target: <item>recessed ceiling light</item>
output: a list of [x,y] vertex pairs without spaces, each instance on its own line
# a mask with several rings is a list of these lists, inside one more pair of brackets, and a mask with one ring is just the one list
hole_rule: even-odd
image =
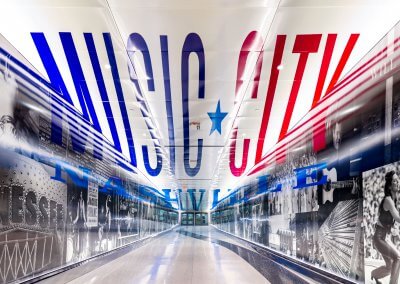
[[283,65],[281,65],[277,66],[278,71],[279,70],[282,70],[283,69]]

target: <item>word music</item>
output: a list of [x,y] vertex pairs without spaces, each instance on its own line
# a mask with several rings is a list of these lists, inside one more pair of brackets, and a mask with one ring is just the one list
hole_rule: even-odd
[[[197,138],[197,159],[190,159],[190,117],[189,94],[189,58],[193,54],[198,62],[198,81],[197,100],[205,99],[206,61],[202,38],[196,33],[190,33],[185,37],[181,54],[181,74],[179,78],[182,89],[181,93],[183,136],[183,163],[186,174],[191,177],[195,176],[200,172],[203,150],[203,138]],[[323,52],[312,105],[313,108],[323,95],[323,91],[335,46],[338,34],[327,34],[325,49],[320,48],[323,34],[300,34],[295,36],[290,56],[299,56],[288,102],[279,136],[280,141],[287,133],[309,56]],[[115,92],[118,98],[118,106],[123,118],[124,129],[131,129],[128,113],[120,80],[120,75],[112,40],[110,33],[103,33],[103,43],[96,42],[92,33],[83,33],[84,40],[96,80],[115,149],[122,154],[121,139],[118,133],[109,97],[110,91],[105,83],[97,50],[101,47],[105,49],[107,54]],[[160,55],[152,54],[144,38],[138,33],[132,33],[127,39],[127,48],[129,56],[138,53],[142,54],[143,66],[148,79],[144,86],[151,93],[157,88],[164,88],[169,140],[169,158],[172,171],[175,172],[175,138],[173,104],[170,83],[170,72],[168,35],[160,35],[160,52],[162,60],[163,84],[156,85],[151,57]],[[77,95],[83,117],[93,123],[93,128],[102,134],[105,126],[100,124],[84,75],[82,66],[72,34],[68,32],[60,32],[59,35]],[[256,148],[255,164],[261,161],[265,136],[281,70],[280,66],[285,63],[284,52],[287,47],[287,35],[280,34],[276,37],[262,117]],[[44,67],[52,84],[67,102],[73,105],[71,94],[72,90],[68,90],[44,33],[36,32],[31,35]],[[246,67],[251,48],[256,45],[260,52],[254,74],[251,98],[256,100],[263,63],[263,39],[259,32],[251,31],[244,40],[238,58],[235,95],[237,95],[243,83],[242,77]],[[248,138],[244,139],[241,166],[235,166],[237,127],[232,132],[229,163],[231,172],[234,176],[241,176],[247,167],[248,153],[251,142]],[[336,84],[360,34],[351,34],[326,89],[326,93]],[[158,177],[162,168],[163,160],[156,137],[151,137],[155,144],[156,166],[150,166],[148,145],[141,145],[144,167],[149,175]],[[53,115],[52,121],[51,138],[53,143],[62,144],[62,129],[60,119]],[[125,131],[128,146],[131,166],[137,167],[136,148],[132,131]],[[136,98],[141,105],[141,110],[144,117],[149,113],[143,99],[143,92],[136,76],[130,76],[138,94]],[[74,134],[70,134],[74,150],[81,152],[85,150],[86,144],[78,142]],[[325,147],[325,142],[315,137],[314,147],[320,149]],[[96,146],[93,154],[96,159],[102,159],[101,146]],[[128,66],[130,74],[136,70],[133,59]],[[191,160],[197,161],[193,166]]]

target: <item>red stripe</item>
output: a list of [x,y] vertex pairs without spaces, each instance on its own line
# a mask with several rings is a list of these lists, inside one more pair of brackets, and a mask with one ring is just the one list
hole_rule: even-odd
[[239,56],[236,83],[235,95],[236,97],[243,83],[243,79],[242,79],[250,52],[254,49],[254,43],[256,42],[257,51],[260,53],[257,60],[255,73],[253,82],[254,81],[252,93],[252,98],[256,98],[257,96],[260,77],[262,66],[263,58],[263,54],[262,50],[263,40],[257,31],[253,31],[248,34],[242,45],[241,50]]
[[296,38],[293,49],[292,53],[300,53],[300,55],[294,79],[290,95],[279,137],[281,141],[286,134],[291,120],[294,108],[298,95],[302,79],[307,62],[308,56],[311,53],[317,53],[318,49],[322,35],[323,34],[311,34],[307,35],[297,35]]
[[[383,60],[387,58],[386,55],[387,54],[383,54],[380,59],[367,69],[362,71],[362,73],[356,75],[355,77],[339,88],[337,90],[336,85],[334,88],[332,92],[322,98],[324,99],[318,103],[318,105],[321,104],[329,98],[357,79],[361,76],[366,72],[379,63]],[[306,121],[292,129],[288,132],[288,135],[293,133],[296,131],[306,123],[309,121]],[[393,50],[395,51],[400,48],[400,46],[398,46]],[[387,48],[387,47],[382,51],[383,53]],[[354,73],[350,75],[351,76],[355,75],[354,74]],[[394,42],[397,42],[400,38],[397,38],[399,39]],[[359,70],[360,68],[356,69]],[[378,53],[381,54],[381,53],[382,52]]]
[[[387,46],[376,55],[365,63],[354,72],[349,75],[349,77],[353,77],[356,74],[354,73],[359,71],[363,68],[368,66],[366,65],[370,63],[375,59],[379,57],[378,56],[383,54],[384,56],[382,56],[373,65],[369,67],[369,69],[364,70],[359,74],[357,74],[357,76],[353,78],[349,81],[347,80],[348,77],[344,78],[339,84],[340,85],[335,86],[331,93],[323,97],[323,100],[319,101],[317,105],[319,105],[326,101],[327,99],[351,83],[373,67],[379,63],[384,59],[386,58],[386,54],[382,53],[386,51],[388,47],[400,41],[400,37],[393,42],[393,44]],[[287,135],[288,136],[292,134],[298,130],[315,117],[321,113],[319,112],[315,114],[309,119],[310,120],[305,121],[289,131]],[[261,159],[260,161],[267,159],[270,155],[274,154],[271,152]],[[400,48],[400,46],[398,46],[394,49],[395,51]],[[347,81],[347,83],[342,86],[343,81]],[[279,148],[275,150],[275,151],[282,147],[281,145]],[[340,86],[340,88],[336,87]]]
[[254,74],[253,84],[252,95],[251,97],[252,99],[257,98],[259,84],[261,73],[263,61],[263,52],[262,50],[259,54],[256,65],[255,76]]
[[[399,36],[392,44],[388,45],[379,52],[365,63],[358,68],[353,72],[347,76],[342,80],[335,86],[333,88],[328,94],[327,97],[331,96],[336,93],[340,90],[342,89],[357,78],[364,73],[370,69],[381,61],[386,58],[386,52],[388,48],[400,41],[400,37]],[[378,62],[374,62],[372,66],[366,66],[368,65],[374,61],[376,58]],[[362,71],[360,70],[365,68],[369,68],[365,70]],[[394,49],[396,50],[400,47],[398,46]],[[357,75],[358,72],[362,72],[358,74]],[[356,76],[356,78],[351,77]]]
[[260,129],[257,144],[256,154],[255,159],[255,163],[257,163],[261,160],[265,136],[269,121],[272,105],[275,94],[278,79],[279,75],[279,71],[278,66],[281,65],[282,58],[286,39],[286,35],[277,35],[277,38],[274,53],[273,61],[271,67],[271,72],[269,84],[267,92],[266,97]]
[[[386,58],[386,50],[393,45],[397,44],[400,40],[400,37],[397,37],[392,43],[388,45],[367,61],[340,81],[339,84],[335,85],[329,94],[325,95],[322,100],[317,103],[317,105],[321,104],[333,95],[351,83],[371,68]],[[262,149],[260,150],[260,135],[259,140],[257,144],[257,149],[255,165],[253,166],[252,171],[250,168],[251,174],[257,172],[259,167],[254,169],[258,162],[264,161],[282,147],[283,145],[279,146],[274,152],[271,152],[264,157],[261,158],[262,154]],[[307,123],[309,121],[305,121],[289,131],[287,135],[291,135],[294,133]],[[313,118],[320,113],[318,113],[314,115],[309,119],[313,119]],[[264,131],[263,140],[261,141],[263,144],[265,135],[265,129]],[[261,127],[260,132],[261,133],[263,127]],[[397,50],[399,46],[394,49]],[[367,66],[371,64],[373,66]],[[261,166],[264,168],[264,165]]]
[[320,100],[322,92],[325,82],[330,63],[333,52],[334,47],[337,36],[337,34],[328,34],[327,40],[324,52],[320,70],[316,87],[313,100],[312,107],[313,108],[317,103]]
[[330,83],[327,88],[326,93],[329,93],[333,88],[339,79],[340,76],[344,68],[357,41],[359,37],[359,34],[351,34],[351,35],[343,53],[341,58],[335,71],[333,75]]
[[231,139],[232,139],[232,143],[230,145],[230,157],[229,155],[230,163],[229,161],[230,169],[232,174],[237,177],[242,175],[242,174],[245,170],[247,165],[248,153],[250,141],[250,139],[244,139],[244,147],[242,157],[242,164],[238,167],[235,166],[236,152],[237,131],[238,132],[237,126],[233,131]]
[[[311,108],[314,108],[320,100],[325,82],[331,59],[337,36],[337,34],[328,34],[327,41],[321,65],[320,71],[312,104]],[[314,133],[313,138],[313,151],[318,152],[326,147],[325,135],[325,131],[320,131],[322,132]]]
[[[247,174],[248,176],[256,173],[267,167],[272,159],[266,161],[268,155],[269,157],[273,154],[275,154],[274,158],[284,156],[286,149],[281,149],[286,145],[296,140],[300,140],[296,142],[298,143],[301,139],[300,135],[287,142],[284,144],[279,146],[276,150],[267,155],[263,160],[264,162],[255,169],[251,169],[249,173]],[[365,93],[369,91],[373,88],[385,81],[387,78],[391,76],[397,72],[399,72],[400,66],[397,67],[397,68],[386,74],[387,75],[361,92],[353,98],[344,104],[343,104],[342,108],[345,107],[353,102]],[[355,86],[352,90],[346,93],[342,98],[347,96],[370,79],[368,78],[363,81]],[[327,110],[330,106],[326,106],[326,107],[320,110],[316,115],[318,115],[323,112]],[[317,123],[325,122],[325,118],[323,116]],[[394,62],[400,58],[400,57],[400,55],[395,58]],[[377,97],[382,94],[378,93],[375,97]],[[305,122],[309,123],[311,119],[310,119]],[[346,118],[350,116],[350,114],[346,116]]]
[[[239,91],[243,83],[242,77],[247,63],[248,56],[250,52],[254,47],[254,42],[257,41],[256,46],[259,53],[256,65],[255,73],[253,81],[252,98],[257,98],[260,77],[262,68],[263,58],[263,40],[257,31],[253,31],[248,34],[242,45],[239,57],[238,64],[236,84],[235,97],[237,97]],[[242,163],[239,168],[235,166],[236,150],[237,131],[237,127],[234,128],[230,139],[234,140],[233,141],[230,146],[230,167],[231,173],[235,176],[240,176],[245,170],[247,165],[248,155],[248,151],[250,143],[250,139],[244,139],[244,147],[242,157]]]

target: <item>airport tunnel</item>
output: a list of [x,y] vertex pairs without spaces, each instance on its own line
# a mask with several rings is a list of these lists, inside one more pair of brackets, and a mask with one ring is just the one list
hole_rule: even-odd
[[399,16],[400,1],[390,1],[238,0],[150,0],[146,1],[82,0],[0,1],[0,222],[0,283],[265,283],[399,283],[400,265],[400,32]]

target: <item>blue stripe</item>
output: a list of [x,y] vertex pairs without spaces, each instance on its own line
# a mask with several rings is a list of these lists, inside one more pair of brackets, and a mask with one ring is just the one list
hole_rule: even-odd
[[73,81],[78,98],[82,109],[83,115],[88,121],[92,120],[95,129],[102,133],[101,129],[93,103],[86,82],[76,49],[71,33],[67,32],[60,32],[60,38],[63,46],[67,61],[68,65],[70,69]]
[[[146,73],[147,79],[148,77],[147,83],[149,92],[150,91],[155,91],[155,88],[153,72],[151,61],[150,53],[147,45],[146,42],[142,36],[138,33],[133,33],[129,36],[128,43],[128,49],[127,47],[128,54],[131,53],[135,53],[133,52],[139,51],[142,53],[145,65],[144,65]],[[133,45],[129,44],[133,42]],[[133,66],[133,61],[132,64]]]
[[[150,79],[148,81],[148,91],[154,91],[154,80],[153,75],[150,55],[147,44],[144,39],[141,35],[137,33],[132,33],[129,37],[127,44],[127,49],[133,53],[138,49],[142,52],[144,59],[145,67],[147,75]],[[147,145],[142,145],[143,159],[145,168],[149,175],[154,176],[158,176],[161,171],[162,167],[162,158],[160,150],[159,151],[160,146],[157,140],[151,131],[149,131],[151,137],[153,142],[156,153],[156,158],[157,164],[156,168],[152,168],[150,164]],[[147,106],[143,98],[143,95],[137,79],[131,77],[131,81],[133,82],[137,92],[135,93],[137,101],[140,103],[141,107],[140,109],[143,117],[145,118],[147,117],[146,112],[149,113]],[[135,72],[135,76],[137,77],[136,71],[132,60],[128,63],[132,69],[132,72]],[[153,129],[152,128],[146,119],[145,121],[146,125],[149,130]]]
[[[67,114],[68,118],[72,121],[76,123],[81,124],[82,122],[87,125],[81,125],[86,132],[91,132],[98,139],[102,140],[101,134],[92,131],[92,126],[83,118],[81,114],[74,109],[69,105],[64,102],[57,97],[57,93],[51,84],[38,75],[32,70],[19,61],[6,51],[0,47],[0,53],[7,57],[7,59],[14,63],[19,67],[23,69],[36,79],[54,92],[54,94],[50,92],[45,94],[51,99],[52,105],[59,113],[63,114],[63,108],[67,109],[72,114]],[[48,101],[43,99],[41,95],[38,94],[19,80],[17,78],[17,84],[31,91],[28,93],[23,93],[44,108],[47,109],[48,107]],[[42,92],[43,92],[43,88],[41,87],[31,79],[15,68],[11,65],[8,65],[8,67],[12,72],[26,81],[34,87]],[[111,156],[117,158],[121,161],[126,161],[125,157],[120,153],[114,150],[113,146],[107,142],[107,149]],[[69,130],[74,133],[78,138],[84,139],[82,132],[77,132],[73,127]],[[5,61],[0,58],[0,64],[5,65]],[[61,119],[61,115],[54,113],[57,118]],[[98,144],[97,140],[92,142]],[[57,104],[63,107],[62,108],[57,106]],[[130,170],[135,173],[137,173],[132,169]],[[44,103],[40,102],[39,100],[46,102]],[[36,97],[32,96],[33,93]]]
[[[105,140],[108,141],[102,134],[92,131],[92,127],[91,123],[86,120],[77,110],[63,100],[59,98],[59,91],[56,90],[53,85],[44,79],[40,76],[34,71],[14,57],[2,48],[0,46],[0,54],[3,54],[9,60],[25,71],[31,76],[52,91],[45,95],[50,97],[51,101],[54,109],[56,103],[61,106],[71,114],[67,114],[68,118],[78,123],[88,132],[92,132],[96,139],[101,141]],[[9,67],[13,72],[18,75],[37,89],[42,91],[43,88],[36,83],[31,79],[26,76],[18,70],[13,67]],[[129,164],[125,157],[123,156],[121,152],[113,151],[115,150],[111,143],[107,142],[108,150],[122,161]],[[64,109],[58,108],[61,114]],[[4,66],[5,62],[0,60]],[[76,121],[75,117],[80,118]],[[80,124],[83,122],[85,125]],[[131,171],[136,172],[131,169]]]
[[168,39],[166,35],[161,35],[160,40],[162,60],[163,73],[164,81],[165,97],[167,117],[168,126],[169,142],[170,148],[169,146],[170,156],[170,162],[173,174],[175,174],[175,148],[174,127],[173,116],[172,101],[171,94],[170,79],[169,62]]
[[[84,117],[89,121],[91,120],[95,129],[101,133],[102,132],[96,112],[86,82],[76,49],[72,36],[70,32],[60,32],[59,34],[64,50],[75,88],[81,107]],[[102,152],[101,147],[94,147],[94,157],[101,159],[102,157]],[[87,141],[84,141],[83,145],[73,145],[75,150],[75,148],[79,149],[79,152],[83,152]],[[74,144],[74,141],[71,142]]]
[[[50,95],[51,100],[58,104],[63,106],[66,110],[82,120],[86,124],[90,126],[87,129],[93,128],[92,127],[91,123],[84,118],[81,113],[77,111],[73,106],[72,108],[72,103],[66,104],[65,100],[58,97],[63,97],[61,93],[55,89],[53,85],[45,80],[37,74],[31,69],[19,61],[6,51],[0,47],[0,54],[3,54],[9,60],[25,71],[39,82],[45,86],[53,92],[53,93],[46,94],[46,96]],[[13,67],[14,72],[34,86],[34,87],[42,91],[42,87],[37,84],[31,79],[26,76],[19,71]],[[100,139],[104,139],[101,135],[97,133],[93,133]],[[5,64],[2,60],[2,64],[5,65]]]
[[66,87],[63,80],[51,51],[48,44],[46,39],[43,33],[31,33],[32,38],[39,53],[40,57],[47,72],[52,86],[58,88],[58,93],[69,103],[73,106],[72,100]]
[[213,200],[212,204],[211,209],[215,208],[219,202],[218,200],[218,196],[220,191],[220,189],[214,189],[213,192]]
[[199,191],[200,195],[199,203],[197,204],[195,195],[196,191],[196,189],[188,189],[187,192],[188,192],[191,199],[192,206],[194,211],[199,211],[203,198],[205,191],[204,189],[200,189]]
[[[68,91],[65,85],[60,72],[58,68],[49,46],[45,37],[43,33],[31,33],[31,35],[42,62],[45,68],[51,83],[58,91],[65,100],[73,106],[72,100]],[[55,118],[52,112],[51,127],[51,141],[59,145],[62,145],[62,119]],[[81,152],[82,149],[74,143],[75,149]]]
[[198,147],[197,158],[195,167],[191,167],[190,162],[190,138],[189,121],[190,117],[189,112],[189,57],[192,52],[196,53],[199,63],[199,82],[198,99],[204,99],[205,95],[205,90],[204,86],[205,78],[205,61],[204,50],[201,39],[197,34],[191,33],[186,38],[182,49],[181,74],[182,96],[183,131],[184,135],[184,165],[186,174],[192,177],[197,175],[200,169],[202,160],[203,139],[198,139]]
[[84,35],[88,51],[90,57],[98,87],[104,108],[110,128],[115,147],[118,151],[122,151],[118,134],[115,122],[106,88],[99,61],[92,33],[84,33]]
[[183,206],[181,197],[182,189],[177,189],[177,197],[179,202],[178,206],[179,204],[179,209],[182,210],[183,210]]
[[108,57],[110,64],[116,92],[122,117],[124,127],[127,139],[130,156],[131,160],[131,164],[137,167],[137,162],[136,157],[133,137],[126,106],[124,98],[121,84],[118,69],[114,52],[114,50],[110,33],[103,33],[103,36],[107,52]]
[[199,189],[200,195],[200,199],[198,205],[196,209],[197,211],[201,209],[200,208],[204,195],[206,191],[205,189]]

